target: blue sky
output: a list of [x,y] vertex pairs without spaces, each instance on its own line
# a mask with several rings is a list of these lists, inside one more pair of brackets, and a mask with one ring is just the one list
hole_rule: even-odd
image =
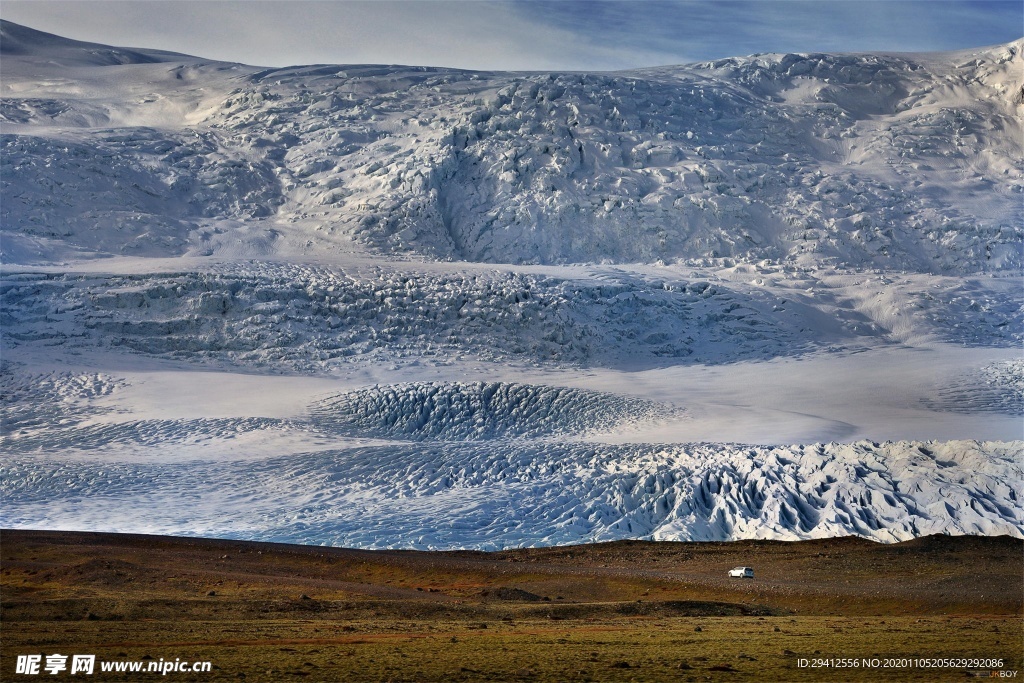
[[133,0],[2,0],[0,17],[43,30],[83,40],[126,46],[158,48],[257,65],[274,66],[315,63],[401,63],[483,69],[615,69],[683,63],[762,52],[950,50],[1009,42],[1024,35],[1024,3],[1019,0],[980,1],[950,0],[760,0],[730,1],[686,0],[641,0],[605,2],[578,0],[497,2],[480,0],[356,1],[337,2],[296,0],[247,1]]

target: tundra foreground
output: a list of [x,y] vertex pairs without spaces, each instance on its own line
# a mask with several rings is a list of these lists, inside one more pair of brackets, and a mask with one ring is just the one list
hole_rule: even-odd
[[[1024,541],[1003,537],[927,537],[890,545],[852,538],[792,542],[674,543],[626,542],[498,552],[372,551],[191,538],[47,531],[10,530],[2,532],[3,641],[2,678],[14,681],[18,655],[84,654],[96,656],[98,680],[139,680],[140,674],[99,670],[99,663],[212,662],[208,674],[169,673],[176,680],[444,681],[453,680],[605,681],[710,680],[963,680],[966,676],[1021,669]],[[755,579],[729,579],[726,572],[737,564],[755,567]]]

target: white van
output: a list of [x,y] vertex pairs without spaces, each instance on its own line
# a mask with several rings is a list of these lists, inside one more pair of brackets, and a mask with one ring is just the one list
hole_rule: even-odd
[[737,567],[732,569],[728,571],[729,576],[735,578],[754,578],[754,570],[750,567]]

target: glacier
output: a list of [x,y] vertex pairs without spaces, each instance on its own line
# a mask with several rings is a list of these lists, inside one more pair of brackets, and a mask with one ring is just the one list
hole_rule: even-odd
[[797,539],[855,534],[889,543],[931,533],[1023,536],[1024,338],[1024,41],[949,54],[772,54],[608,73],[511,73],[387,65],[316,65],[269,69],[153,50],[81,43],[3,21],[0,27],[0,486],[4,527],[171,533],[377,548],[501,548],[641,538],[672,540]]

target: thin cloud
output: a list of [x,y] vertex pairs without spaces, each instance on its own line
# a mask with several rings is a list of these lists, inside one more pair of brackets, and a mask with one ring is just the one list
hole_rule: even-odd
[[281,66],[316,63],[393,63],[507,70],[608,70],[689,62],[758,52],[857,51],[918,51],[962,48],[1006,42],[1020,37],[1024,9],[1019,2],[935,2],[899,0],[769,1],[618,1],[532,0],[523,2],[383,1],[320,2],[303,0],[225,1],[3,0],[2,17],[65,36],[109,44],[157,48],[262,66]]

